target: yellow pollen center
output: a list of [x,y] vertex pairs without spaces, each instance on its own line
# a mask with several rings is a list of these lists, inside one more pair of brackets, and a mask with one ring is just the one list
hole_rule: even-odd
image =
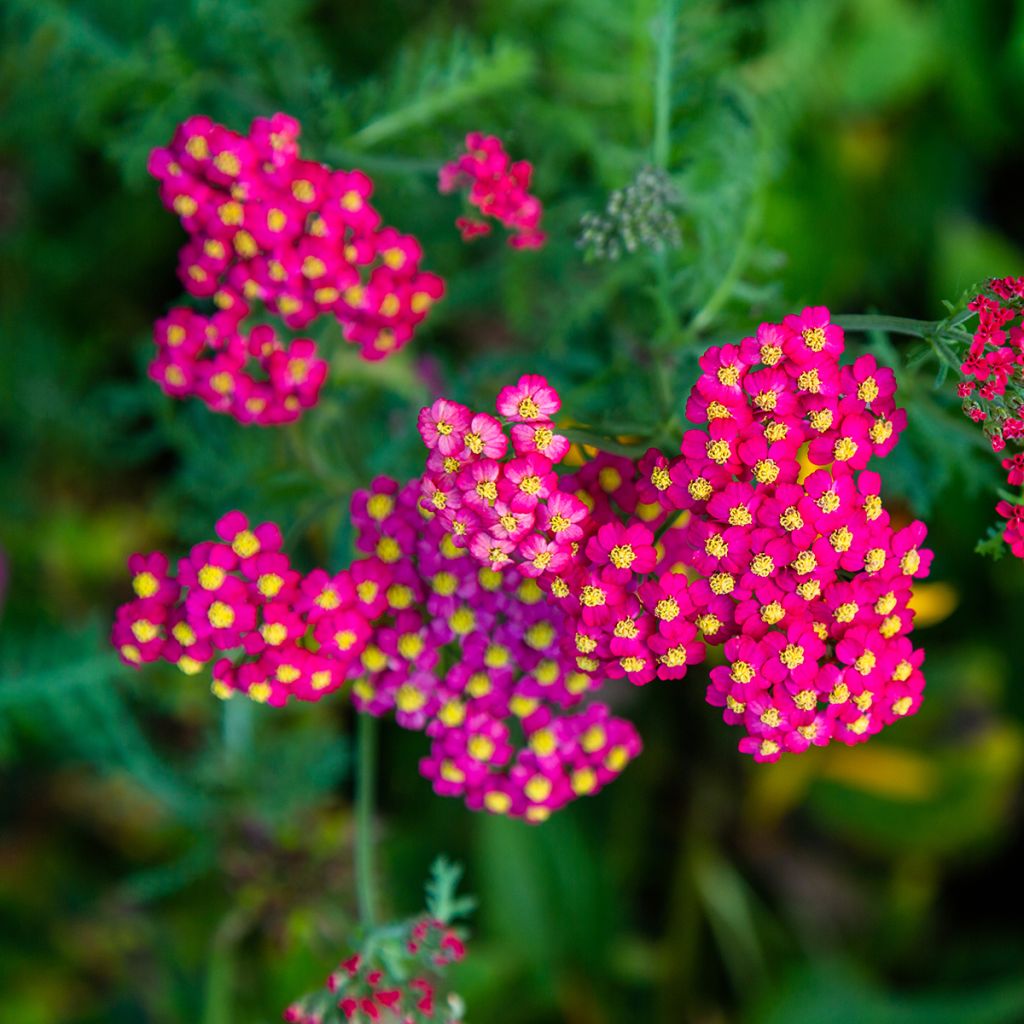
[[852,439],[848,437],[842,437],[835,442],[833,450],[833,454],[836,461],[847,461],[855,456],[858,449],[857,443]]
[[803,528],[804,522],[799,512],[795,506],[788,506],[779,518],[780,525],[786,530],[790,532]]
[[482,762],[487,762],[493,755],[495,750],[495,746],[492,740],[488,737],[481,735],[474,735],[469,741],[467,747],[469,755],[475,760]]
[[210,606],[208,610],[208,620],[211,626],[217,629],[225,629],[229,628],[234,624],[235,618],[235,612],[231,606],[221,601],[214,601]]
[[802,336],[807,348],[816,353],[822,351],[826,343],[826,334],[824,329],[819,327],[802,330]]
[[728,462],[731,456],[731,448],[729,442],[723,439],[708,441],[706,448],[707,457],[713,462],[719,465],[723,465]]
[[750,663],[743,661],[737,661],[732,663],[730,671],[730,677],[735,683],[746,684],[752,681],[755,675],[755,671],[753,667]]
[[731,593],[735,586],[735,578],[730,574],[726,572],[717,572],[712,574],[709,580],[709,584],[713,593],[721,596]]
[[811,690],[802,690],[793,696],[794,705],[801,710],[814,710],[817,705],[817,694]]
[[223,583],[226,577],[226,571],[218,566],[206,564],[199,570],[198,579],[200,585],[202,589],[210,591],[217,590]]
[[709,499],[713,493],[713,489],[709,481],[703,477],[697,477],[689,482],[687,486],[688,493],[693,500],[698,501],[705,501]]
[[869,404],[879,396],[879,388],[874,376],[870,376],[861,382],[857,390],[857,398]]
[[728,521],[731,526],[747,526],[754,520],[751,513],[746,505],[737,505],[729,510]]
[[710,534],[705,542],[705,552],[712,557],[723,558],[727,556],[729,550],[728,545],[721,534]]
[[799,667],[805,662],[805,655],[804,648],[800,645],[789,643],[782,651],[779,656],[781,663],[789,669],[794,669]]
[[159,590],[159,583],[156,577],[152,572],[144,571],[134,575],[132,582],[133,588],[138,597],[145,599],[153,596]]
[[528,420],[539,418],[540,413],[538,405],[529,397],[525,397],[519,401],[517,408],[518,415],[523,419]]
[[817,369],[811,369],[800,374],[797,380],[799,390],[812,394],[816,394],[820,393],[822,386]]

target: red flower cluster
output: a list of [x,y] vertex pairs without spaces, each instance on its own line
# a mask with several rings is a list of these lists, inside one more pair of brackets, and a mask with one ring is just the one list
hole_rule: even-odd
[[[964,379],[958,386],[958,394],[963,400],[964,413],[976,423],[983,423],[994,452],[1002,453],[1008,445],[1024,446],[1024,301],[1024,277],[990,280],[987,293],[976,296],[967,307],[978,315],[978,324],[960,367]],[[1001,500],[996,506],[996,512],[1007,520],[1003,537],[1015,556],[1024,558],[1024,498],[1016,502]],[[1020,487],[1024,482],[1024,451],[1005,458],[1003,464],[1010,487]]]
[[283,114],[254,119],[248,135],[240,135],[204,117],[191,117],[179,126],[169,147],[153,150],[148,169],[160,181],[162,202],[177,214],[191,239],[181,250],[179,274],[190,295],[212,298],[220,309],[232,309],[241,301],[262,301],[292,329],[302,329],[323,313],[337,317],[346,340],[359,345],[364,359],[382,359],[405,344],[443,290],[441,278],[420,270],[421,249],[416,239],[385,226],[371,203],[372,181],[360,171],[340,171],[299,157],[299,122]]
[[[888,454],[906,422],[905,412],[895,407],[895,376],[867,355],[842,368],[843,336],[823,308],[811,308],[778,324],[762,324],[755,338],[706,352],[686,409],[690,422],[708,425],[687,431],[675,460],[653,449],[637,462],[603,456],[562,482],[546,467],[528,466],[531,496],[544,501],[543,511],[519,497],[521,473],[508,482],[497,439],[488,455],[467,439],[479,417],[451,403],[436,403],[421,421],[421,432],[432,451],[423,482],[423,502],[438,511],[456,544],[467,542],[475,557],[494,567],[516,561],[521,568],[535,549],[551,554],[538,568],[538,582],[571,619],[566,639],[586,672],[645,683],[654,678],[678,678],[705,653],[702,641],[724,645],[729,667],[713,670],[708,699],[748,733],[739,747],[763,761],[835,739],[856,743],[917,708],[922,688],[921,655],[907,640],[914,614],[908,608],[912,579],[926,575],[932,554],[922,549],[923,523],[893,531],[879,497],[880,477],[863,471],[871,457]],[[529,423],[558,411],[557,397],[541,378],[524,378],[498,410],[511,419],[525,408]],[[577,499],[591,510],[571,520],[572,537],[551,540],[552,509],[579,484]],[[523,512],[526,516],[511,539],[500,517]],[[490,482],[483,502],[471,499],[479,479]]]
[[[217,523],[216,532],[221,542],[204,542],[193,547],[188,557],[180,560],[176,579],[170,574],[168,558],[160,553],[133,556],[128,560],[137,599],[118,608],[111,640],[125,663],[137,666],[161,659],[176,665],[187,674],[196,674],[219,656],[213,667],[213,692],[224,699],[239,690],[255,701],[283,705],[291,695],[304,700],[316,700],[341,686],[370,636],[367,611],[377,612],[358,594],[358,574],[343,572],[332,577],[320,569],[302,577],[281,551],[281,532],[271,523],[252,528],[241,512],[230,512]],[[240,649],[243,657],[236,663],[225,655]]]
[[465,954],[464,944],[455,931],[440,921],[422,917],[408,924],[401,955],[412,962],[412,977],[393,976],[393,960],[374,955],[355,954],[340,964],[328,978],[324,990],[289,1006],[282,1015],[286,1024],[332,1024],[337,1021],[365,1024],[388,1022],[395,1024],[423,1024],[430,1021],[439,1024],[458,1024],[462,1019],[461,1000],[452,994],[443,1004],[437,997],[436,985],[430,978],[449,966],[462,960]]
[[[270,325],[255,326],[247,336],[239,332],[239,325],[249,308],[239,299],[231,307],[208,318],[187,308],[174,308],[169,315],[157,322],[154,334],[158,352],[148,372],[166,394],[175,397],[198,396],[211,410],[230,414],[240,422],[270,425],[296,420],[303,410],[315,405],[327,373],[327,363],[318,358],[315,342],[301,337],[285,345]],[[251,372],[250,366],[258,367],[262,374]]]
[[[511,232],[507,240],[511,248],[541,248],[548,237],[540,229],[542,206],[540,200],[529,192],[533,166],[527,161],[512,162],[498,137],[472,132],[466,136],[466,152],[442,167],[439,176],[439,191],[447,193],[468,188],[468,200],[483,216],[495,219]],[[491,233],[491,225],[477,215],[458,217],[456,223],[464,240]]]

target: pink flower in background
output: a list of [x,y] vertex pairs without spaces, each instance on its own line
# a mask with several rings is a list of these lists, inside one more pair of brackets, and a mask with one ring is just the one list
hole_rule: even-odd
[[528,161],[512,162],[498,137],[472,132],[465,139],[466,151],[454,161],[443,166],[439,173],[439,191],[445,193],[466,190],[468,202],[479,211],[480,216],[461,216],[456,219],[456,224],[464,241],[489,234],[492,228],[482,217],[493,218],[509,230],[508,245],[513,248],[540,248],[546,242],[546,234],[539,228],[543,211],[541,201],[529,191],[533,168]]
[[369,360],[383,359],[406,344],[444,289],[442,279],[420,269],[421,249],[416,239],[385,226],[369,201],[373,184],[364,173],[339,171],[299,157],[299,122],[283,114],[255,119],[247,135],[240,135],[204,117],[191,117],[179,126],[169,146],[152,151],[148,170],[159,181],[162,202],[178,215],[190,238],[179,254],[179,276],[190,295],[212,299],[219,313],[207,318],[180,308],[156,326],[158,355],[149,372],[166,392],[178,398],[197,393],[211,408],[262,425],[288,422],[316,401],[327,371],[310,339],[263,345],[257,333],[271,328],[255,328],[247,340],[239,324],[260,303],[291,329],[301,330],[323,315],[334,316],[346,337]]

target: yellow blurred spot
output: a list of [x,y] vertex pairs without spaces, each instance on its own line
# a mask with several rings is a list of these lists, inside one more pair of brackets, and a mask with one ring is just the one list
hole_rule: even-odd
[[948,618],[956,608],[959,602],[959,595],[953,586],[945,582],[923,583],[914,583],[909,608],[915,612],[915,626],[927,626],[936,624]]
[[940,780],[937,766],[919,754],[908,749],[877,745],[867,745],[859,748],[831,747],[822,761],[820,776],[875,795],[894,800],[915,801],[926,800],[935,794]]

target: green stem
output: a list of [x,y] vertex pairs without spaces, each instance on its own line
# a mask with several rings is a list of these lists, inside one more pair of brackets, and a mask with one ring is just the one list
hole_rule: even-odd
[[661,170],[668,170],[670,155],[670,130],[672,63],[676,14],[676,0],[664,0],[656,25],[656,66],[654,88],[654,133],[652,155],[654,165]]
[[917,337],[927,342],[940,363],[944,363],[953,371],[959,374],[961,362],[945,338],[952,338],[960,343],[967,340],[958,329],[944,321],[931,321],[876,314],[842,314],[831,318],[834,323],[846,330],[865,333],[875,331]]
[[688,329],[690,336],[697,335],[711,325],[715,317],[731,296],[746,267],[755,243],[761,220],[765,179],[764,160],[764,150],[762,146],[759,159],[760,163],[759,182],[751,196],[742,231],[731,261],[713,292],[694,316]]
[[222,732],[225,762],[229,774],[237,772],[245,760],[252,743],[253,725],[253,702],[239,693],[223,702]]
[[358,716],[357,738],[358,750],[356,803],[355,867],[357,896],[360,920],[365,928],[374,928],[376,921],[376,899],[373,857],[373,824],[376,781],[377,719],[369,714],[361,712]]
[[881,331],[886,333],[907,335],[927,339],[939,327],[939,322],[884,315],[868,314],[842,314],[831,317],[831,321],[845,330],[866,333],[872,331]]

